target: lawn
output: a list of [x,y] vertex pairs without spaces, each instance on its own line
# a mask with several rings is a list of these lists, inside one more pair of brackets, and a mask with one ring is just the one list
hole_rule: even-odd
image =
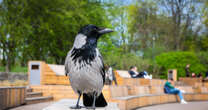
[[[25,73],[29,70],[28,69],[27,67],[16,66],[14,66],[11,68],[11,72],[19,72],[17,73],[21,72]],[[5,72],[5,67],[1,66],[0,67],[0,72]]]

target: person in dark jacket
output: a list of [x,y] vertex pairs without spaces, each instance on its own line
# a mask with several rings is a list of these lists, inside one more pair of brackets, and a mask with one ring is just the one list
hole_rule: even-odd
[[202,78],[202,72],[200,72],[197,76],[198,78]]
[[109,83],[111,86],[114,80],[115,85],[117,85],[117,82],[114,71],[113,70],[112,66],[107,67],[108,69],[106,73],[106,76],[109,81]]
[[187,77],[191,76],[190,75],[190,71],[189,68],[190,68],[190,64],[187,64],[185,68],[186,76]]
[[[177,94],[178,95],[180,99],[180,103],[183,104],[187,104],[187,103],[184,99],[182,93],[182,91],[174,87],[171,83],[173,80],[174,79],[170,79],[165,83],[164,88],[165,91],[163,91],[167,94]],[[183,92],[184,92],[184,91],[183,90]]]
[[208,78],[208,70],[205,75],[206,78]]
[[139,78],[140,77],[138,72],[137,71],[137,67],[135,66],[131,66],[129,71],[128,72],[131,76],[131,78]]

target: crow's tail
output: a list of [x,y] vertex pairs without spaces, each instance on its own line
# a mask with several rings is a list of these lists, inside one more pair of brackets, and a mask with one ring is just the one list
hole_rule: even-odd
[[[107,106],[107,103],[102,93],[96,98],[95,107],[103,107]],[[84,106],[89,107],[91,107],[93,104],[93,96],[89,95],[88,95],[84,93],[83,96],[83,102]]]

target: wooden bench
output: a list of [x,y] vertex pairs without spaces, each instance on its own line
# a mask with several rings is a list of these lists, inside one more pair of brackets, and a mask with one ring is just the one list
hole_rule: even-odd
[[[178,98],[178,96],[169,94],[148,94],[144,95],[136,95],[132,96],[118,97],[114,99],[118,102],[119,106],[119,108],[122,110],[129,110],[134,109],[140,107],[152,105],[159,104],[161,104],[173,102],[177,102]],[[202,100],[200,101],[208,100],[208,93],[194,94],[196,93],[186,93],[185,95],[184,93],[184,98],[188,101],[197,101]]]
[[185,77],[181,77],[180,76],[179,81],[185,83],[186,85],[193,86],[202,86],[202,78],[193,78]]
[[122,85],[133,86],[157,86],[164,85],[166,81],[167,80],[156,79],[152,79],[136,78],[131,78],[131,77],[128,72],[129,71],[121,70],[116,70],[114,71],[117,81],[118,85]]
[[[161,104],[173,102],[177,102],[179,99],[180,98],[176,95],[168,94],[164,94],[162,86],[121,86],[111,86],[110,88],[111,92],[111,96],[113,99],[113,101],[118,102],[120,110],[127,110],[134,109],[140,107],[158,104]],[[181,87],[176,87],[178,88],[186,91],[185,95],[184,93],[184,98],[188,101],[195,101],[204,100],[208,100],[208,95],[207,88],[202,88],[201,93],[194,93],[195,91],[193,87],[189,86],[179,86]]]
[[24,87],[0,87],[0,110],[2,110],[10,108],[19,106],[26,103],[25,98],[26,92],[26,88]]

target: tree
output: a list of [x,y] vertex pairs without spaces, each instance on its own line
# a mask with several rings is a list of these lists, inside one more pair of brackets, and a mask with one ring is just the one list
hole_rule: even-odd
[[2,2],[0,5],[0,43],[1,44],[0,47],[2,49],[3,63],[4,67],[6,64],[6,71],[10,71],[11,67],[15,62],[15,60],[17,53],[18,49],[16,48],[21,42],[21,33],[23,32],[22,28],[23,26],[21,23],[23,20],[21,16],[22,16],[23,8],[25,4],[24,0],[15,1],[11,0],[4,0],[6,1],[2,1]]
[[74,39],[77,33],[81,27],[87,24],[94,24],[99,26],[108,27],[112,27],[106,14],[106,10],[104,8],[104,3],[96,0],[77,0],[73,1],[59,0],[20,0],[16,1],[12,0],[3,0],[0,6],[0,28],[0,40],[1,46],[0,48],[3,52],[3,64],[8,65],[8,71],[10,70],[11,66],[15,64],[15,61],[21,62],[23,66],[27,65],[28,60],[43,60],[52,63],[63,64],[68,51],[69,51],[73,44]]
[[[201,2],[200,1],[190,0],[161,0],[161,6],[165,8],[165,10],[163,10],[166,15],[171,17],[172,21],[172,23],[171,25],[173,26],[172,30],[172,34],[171,34],[174,39],[174,49],[177,50],[183,50],[184,45],[183,44],[184,40],[186,36],[190,31],[189,31],[194,25],[194,21],[196,21],[198,19],[199,15],[197,12],[197,9]],[[196,29],[196,33],[200,30]],[[196,35],[195,38],[194,40],[196,40]],[[192,30],[193,32],[195,31],[193,30]]]
[[128,26],[129,31],[135,42],[139,42],[139,45],[136,46],[143,50],[144,52],[146,47],[147,48],[153,47],[154,41],[153,39],[155,39],[155,44],[156,44],[163,47],[165,46],[167,50],[181,50],[190,49],[185,45],[184,45],[187,39],[189,40],[191,36],[192,37],[195,44],[196,44],[197,39],[201,30],[201,26],[196,24],[201,22],[200,21],[201,13],[201,10],[197,9],[201,6],[202,6],[200,1],[190,0],[159,0],[155,1],[151,0],[148,1],[138,0],[137,4],[133,4],[129,6],[129,21]]

